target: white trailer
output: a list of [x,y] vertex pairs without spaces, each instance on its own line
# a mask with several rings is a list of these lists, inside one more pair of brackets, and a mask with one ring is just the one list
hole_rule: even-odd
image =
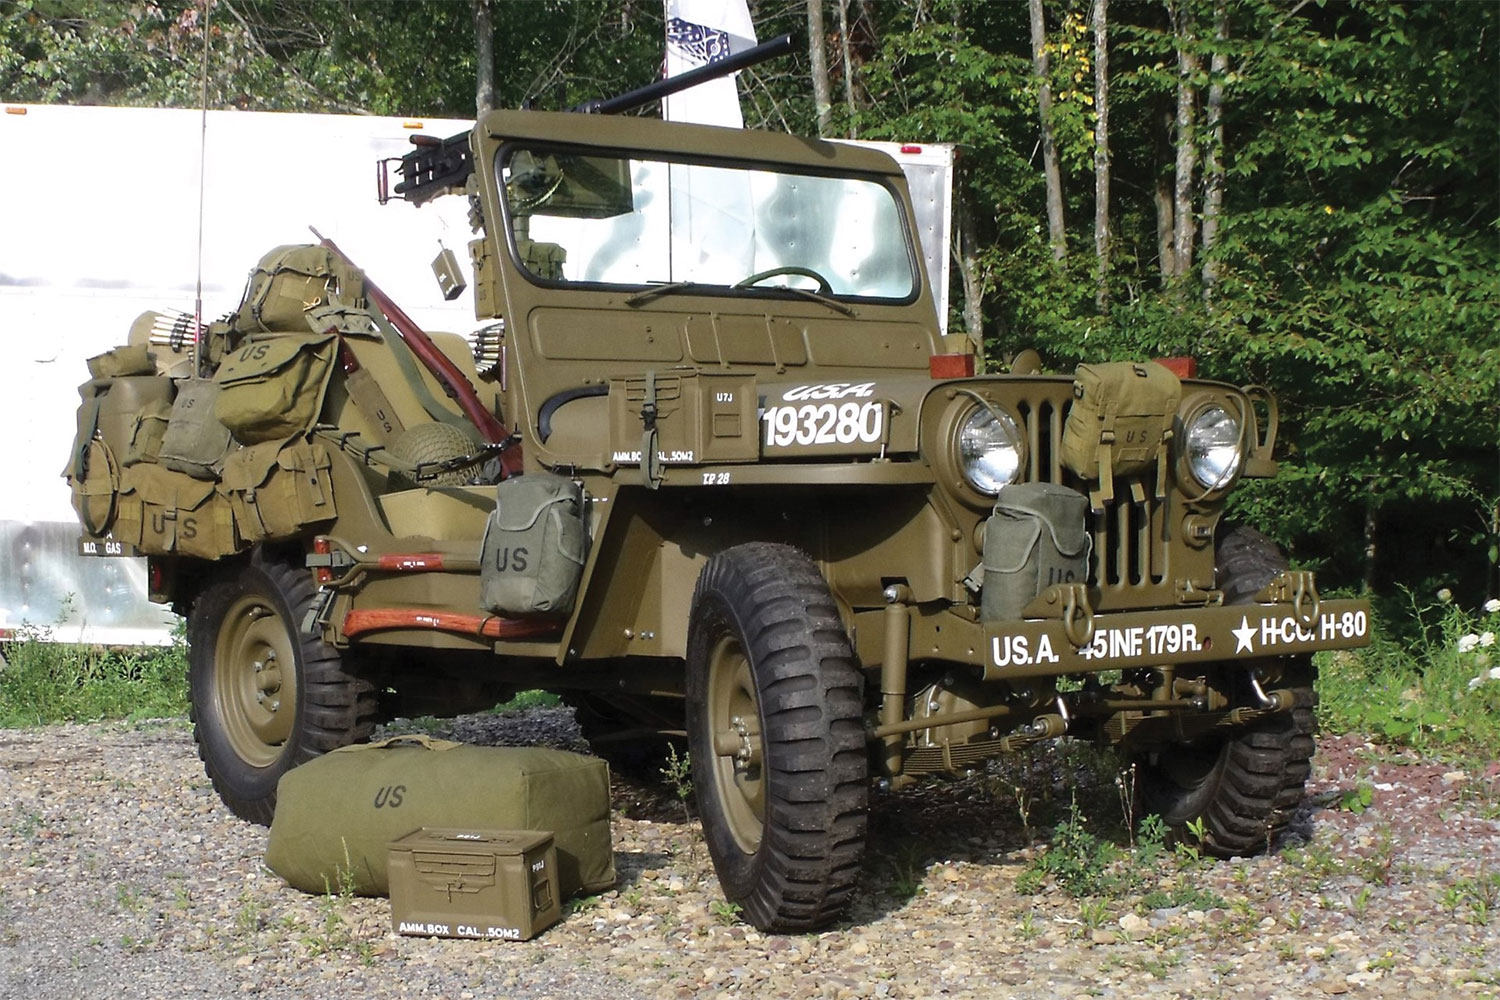
[[[376,161],[406,153],[414,131],[446,138],[472,127],[471,121],[277,113],[208,112],[155,109],[6,105],[0,115],[0,334],[0,423],[8,432],[0,494],[0,641],[30,626],[56,641],[130,645],[168,642],[175,617],[147,601],[144,558],[88,558],[79,554],[79,529],[61,473],[75,429],[76,387],[88,377],[85,359],[124,343],[135,317],[148,310],[193,314],[200,228],[200,152],[202,148],[202,284],[204,322],[235,309],[254,262],[276,245],[314,241],[309,225],[330,237],[425,329],[466,333],[475,326],[471,292],[446,302],[427,266],[444,244],[460,254],[470,236],[465,199],[440,198],[419,209],[403,201],[376,203]],[[901,163],[910,181],[928,272],[946,321],[952,147],[879,144]]]
[[55,640],[120,645],[167,642],[175,619],[146,600],[145,559],[90,559],[78,555],[79,529],[61,473],[75,429],[76,387],[88,377],[86,358],[124,343],[134,319],[145,310],[193,312],[198,252],[200,138],[204,143],[202,275],[205,323],[237,307],[249,270],[266,251],[280,244],[314,242],[309,224],[333,239],[426,329],[467,332],[475,325],[471,293],[446,303],[427,265],[439,252],[439,239],[462,255],[470,235],[464,199],[442,199],[420,210],[401,201],[379,206],[375,197],[375,162],[405,153],[414,130],[445,137],[469,129],[470,121],[270,113],[208,112],[177,110],[7,105],[0,116],[0,348],[0,423],[8,434],[0,486],[0,638],[27,625],[46,629]]

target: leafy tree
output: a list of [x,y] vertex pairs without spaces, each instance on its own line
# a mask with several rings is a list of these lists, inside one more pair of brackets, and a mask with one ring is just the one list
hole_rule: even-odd
[[[1079,361],[1192,353],[1206,376],[1269,385],[1282,400],[1281,478],[1240,490],[1236,513],[1276,532],[1302,562],[1320,564],[1326,583],[1375,588],[1450,586],[1473,599],[1500,589],[1500,324],[1500,6],[1490,3],[1243,0],[1112,0],[1105,34],[1109,128],[1100,146],[1090,0],[1043,0],[1040,9],[1065,232],[1050,240],[1028,5],[964,0],[814,1],[823,17],[832,134],[958,144],[962,323],[998,368],[1021,347],[1036,346],[1061,371]],[[208,105],[220,107],[467,117],[473,113],[477,70],[474,2],[322,0],[0,0],[0,98],[11,101],[197,106],[202,97],[203,23],[209,24]],[[562,108],[649,82],[660,73],[663,10],[659,0],[484,0],[494,29],[496,106]],[[740,75],[748,124],[809,134],[819,130],[806,53]],[[806,28],[810,12],[804,0],[758,0],[750,5],[761,38]],[[1095,205],[1093,174],[1097,154],[1109,158],[1108,204]],[[1107,224],[1107,251],[1091,238]]]

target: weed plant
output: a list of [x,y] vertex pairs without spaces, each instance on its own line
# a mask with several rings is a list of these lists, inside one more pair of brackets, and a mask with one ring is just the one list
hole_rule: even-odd
[[179,717],[187,713],[186,644],[180,628],[170,646],[121,649],[50,642],[49,629],[23,625],[16,640],[4,646],[0,675],[0,726],[15,727],[74,721]]
[[1372,646],[1362,650],[1319,654],[1319,722],[1325,731],[1365,733],[1390,744],[1426,752],[1443,751],[1493,759],[1500,751],[1500,626],[1500,601],[1491,600],[1475,611],[1460,607],[1445,590],[1436,604],[1424,606],[1408,594],[1411,615],[1421,626],[1421,641],[1396,641],[1387,628],[1376,627]]

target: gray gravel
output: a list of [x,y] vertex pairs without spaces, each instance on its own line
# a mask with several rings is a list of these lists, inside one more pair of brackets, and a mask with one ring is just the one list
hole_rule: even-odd
[[[529,943],[482,943],[403,938],[390,933],[388,901],[308,896],[287,888],[262,865],[266,831],[230,817],[208,786],[185,722],[0,730],[0,998],[324,996],[625,1000],[637,997],[927,998],[1047,997],[1291,998],[1332,996],[1496,997],[1500,988],[1500,768],[1474,770],[1387,752],[1349,737],[1323,741],[1309,801],[1294,835],[1275,857],[1202,866],[1166,857],[1132,889],[1081,901],[1051,887],[1027,896],[1015,888],[1070,796],[1102,817],[1116,790],[1056,755],[961,781],[929,782],[907,793],[876,797],[865,886],[847,922],[823,934],[767,937],[736,921],[724,906],[698,834],[669,790],[616,781],[614,837],[621,882],[615,891],[569,904],[564,921]],[[563,709],[458,720],[441,733],[475,741],[581,745]],[[1363,812],[1339,807],[1362,784],[1373,792]],[[1013,787],[1028,807],[1024,826]]]

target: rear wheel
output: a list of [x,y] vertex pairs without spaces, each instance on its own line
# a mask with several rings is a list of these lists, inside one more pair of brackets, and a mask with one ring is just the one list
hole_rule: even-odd
[[[1180,828],[1202,821],[1204,850],[1219,856],[1249,855],[1268,848],[1274,836],[1286,827],[1303,795],[1315,749],[1314,670],[1309,657],[1296,657],[1277,663],[1281,676],[1278,687],[1294,691],[1295,703],[1292,709],[1261,718],[1239,730],[1210,736],[1147,754],[1137,761],[1144,812],[1160,815],[1169,825]],[[1216,545],[1216,565],[1226,604],[1245,604],[1287,567],[1286,558],[1268,537],[1246,526],[1223,530]]]
[[277,781],[287,770],[325,752],[366,738],[373,726],[377,700],[372,685],[347,671],[337,650],[300,628],[316,593],[311,574],[257,549],[247,562],[224,567],[197,598],[188,616],[189,680],[194,737],[214,788],[236,816],[268,825],[274,812]]
[[725,894],[758,929],[778,931],[812,930],[837,918],[849,904],[865,847],[868,769],[862,720],[863,682],[837,611],[821,575],[807,557],[787,546],[751,542],[715,555],[701,573],[694,596],[688,644],[687,717],[694,787],[708,845]]

